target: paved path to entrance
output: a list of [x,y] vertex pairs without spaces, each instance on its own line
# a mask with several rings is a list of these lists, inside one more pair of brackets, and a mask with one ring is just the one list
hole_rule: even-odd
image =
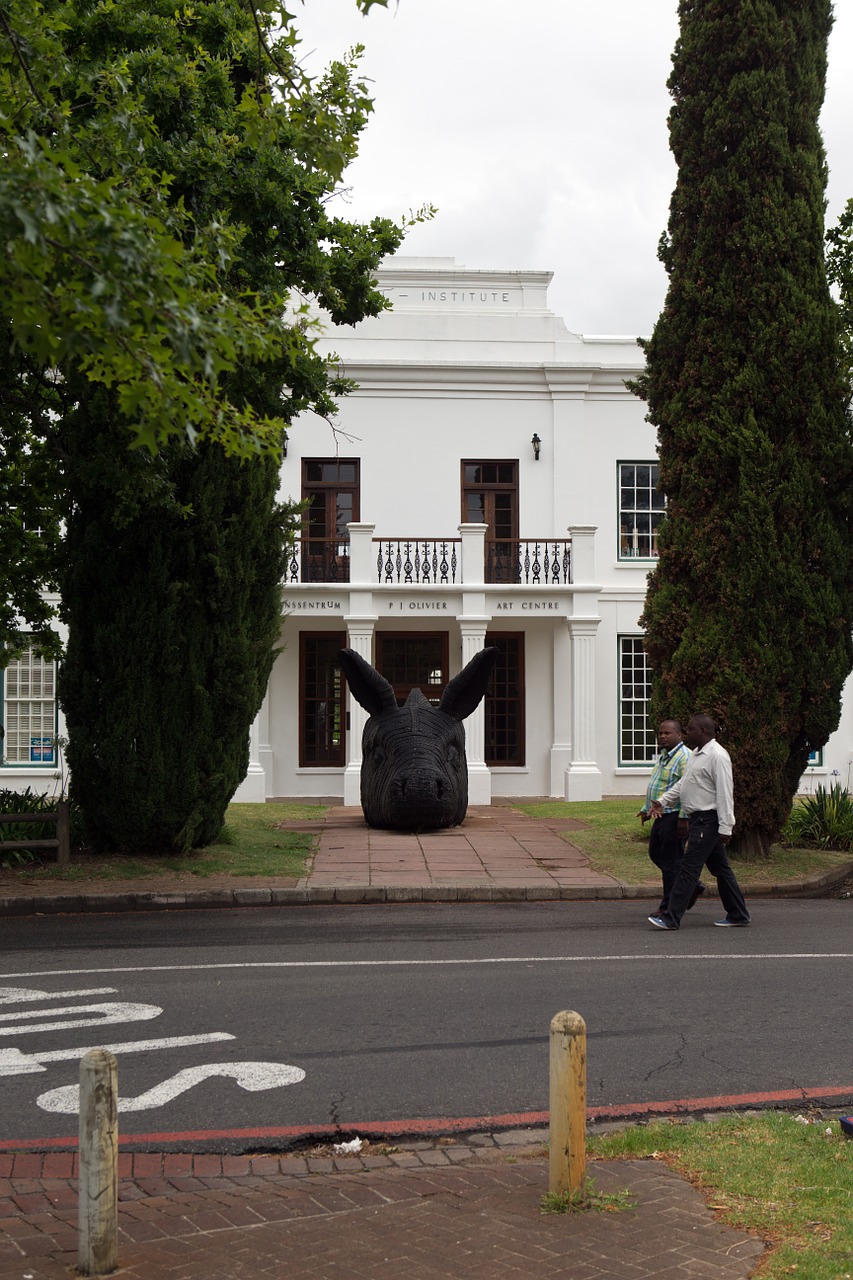
[[[346,890],[358,895],[358,900],[480,900],[609,897],[623,897],[623,888],[615,878],[590,870],[587,857],[559,834],[582,828],[584,824],[572,819],[547,820],[531,818],[505,805],[470,807],[463,825],[433,832],[411,833],[369,829],[360,809],[330,806],[322,823],[305,824],[305,829],[318,832],[319,843],[302,886],[311,890],[334,889],[336,901],[347,901]],[[364,889],[376,891],[365,896]]]

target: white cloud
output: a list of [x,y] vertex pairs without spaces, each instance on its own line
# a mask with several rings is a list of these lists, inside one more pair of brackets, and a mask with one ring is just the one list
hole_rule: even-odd
[[[655,255],[676,174],[665,127],[670,101],[666,85],[677,28],[677,0],[528,0],[525,6],[506,0],[400,0],[361,17],[353,0],[308,0],[296,16],[309,66],[316,70],[357,42],[365,44],[364,72],[372,79],[376,108],[361,142],[361,155],[348,172],[351,216],[395,216],[429,201],[440,208],[436,220],[411,232],[403,252],[452,256],[472,267],[542,268],[555,271],[549,299],[571,329],[589,332],[649,333],[663,301],[666,277]],[[828,217],[833,221],[853,191],[853,157],[849,143],[849,122],[853,113],[853,5],[839,5],[831,41],[827,97],[822,119],[830,168]]]

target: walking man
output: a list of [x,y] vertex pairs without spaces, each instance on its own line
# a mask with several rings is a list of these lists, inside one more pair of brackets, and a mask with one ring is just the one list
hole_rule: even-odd
[[[683,742],[681,724],[677,719],[663,720],[658,727],[658,740],[661,750],[649,782],[645,802],[638,814],[643,824],[651,819],[653,823],[649,841],[649,857],[661,872],[663,890],[659,912],[665,911],[668,899],[674,884],[682,852],[682,839],[679,833],[679,804],[666,808],[658,819],[652,817],[652,804],[681,778],[691,754]],[[697,886],[696,897],[705,890],[701,882]]]
[[735,823],[731,761],[727,752],[717,743],[714,721],[708,715],[694,715],[687,725],[686,742],[694,750],[681,778],[651,805],[652,816],[660,818],[665,809],[678,802],[688,821],[688,839],[665,909],[648,920],[658,929],[677,930],[685,911],[690,903],[704,865],[715,876],[726,916],[714,923],[721,927],[745,927],[751,922],[743,895],[727,856],[726,849]]

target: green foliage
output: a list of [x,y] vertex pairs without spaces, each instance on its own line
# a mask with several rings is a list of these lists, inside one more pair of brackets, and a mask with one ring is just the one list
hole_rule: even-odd
[[[55,590],[62,509],[60,462],[47,445],[57,405],[55,378],[24,354],[12,352],[9,356],[9,380],[0,375],[0,669],[31,643],[53,658],[58,655],[58,640],[52,625],[53,609],[44,592]],[[3,346],[7,350],[13,345],[6,332]]]
[[784,838],[791,843],[813,845],[820,848],[847,851],[853,850],[853,800],[846,788],[834,783],[829,789],[819,785],[814,795],[805,798],[794,806],[783,833]]
[[[271,0],[246,7],[237,0],[209,0],[178,10],[172,0],[115,0],[94,7],[85,0],[50,0],[65,59],[54,97],[68,106],[75,163],[98,183],[145,191],[145,215],[156,214],[175,241],[173,259],[181,279],[198,259],[227,307],[249,307],[256,329],[226,310],[214,316],[233,350],[201,350],[199,371],[217,401],[197,419],[163,390],[167,376],[155,365],[136,383],[125,368],[87,356],[64,363],[58,420],[51,434],[69,499],[59,584],[70,637],[58,685],[69,733],[68,760],[92,845],[101,851],[184,851],[213,841],[248,762],[249,729],[262,701],[280,630],[280,585],[293,513],[277,504],[277,450],[288,424],[303,410],[329,417],[346,386],[316,353],[300,298],[314,298],[337,323],[351,323],[388,305],[374,284],[375,268],[401,241],[404,228],[381,218],[359,226],[332,215],[328,208],[372,107],[354,53],[314,81],[301,68],[292,16]],[[125,304],[124,275],[141,270],[133,258],[118,271],[80,285],[74,308],[87,296],[93,314],[113,313],[134,354],[151,354],[152,332],[186,377],[195,377],[195,334],[204,333],[207,313],[195,287],[168,312],[186,338],[160,331],[153,302],[138,323]],[[220,415],[220,401],[244,421],[267,424],[248,436]],[[251,339],[260,324],[273,341]],[[239,456],[248,437],[255,456]],[[160,451],[129,448],[142,440]]]
[[646,346],[647,371],[635,384],[659,433],[661,483],[668,507],[642,621],[654,680],[652,718],[706,712],[722,723],[735,774],[736,843],[741,856],[764,855],[784,824],[809,753],[823,745],[838,724],[841,690],[853,662],[853,544],[849,535],[853,481],[853,455],[835,307],[828,293],[823,257],[824,157],[818,127],[831,16],[829,0],[782,6],[763,0],[723,0],[709,9],[681,2],[681,33],[672,62],[670,136],[679,171],[661,254],[670,278],[665,307]]
[[99,855],[86,848],[76,848],[69,865],[60,866],[55,862],[17,868],[20,881],[97,883],[124,879],[147,880],[155,885],[168,884],[171,877],[206,879],[215,876],[280,878],[297,879],[305,874],[305,863],[317,838],[308,832],[287,830],[287,824],[321,816],[324,810],[317,806],[274,803],[239,803],[229,807],[225,826],[210,846],[180,855],[157,855],[144,849],[134,856]]
[[829,281],[838,290],[838,306],[848,390],[853,394],[853,199],[849,199],[835,226],[826,232],[827,254],[827,273]]
[[[627,885],[645,885],[660,888],[660,875],[648,857],[649,826],[642,827],[637,817],[638,796],[595,802],[578,802],[550,801],[515,806],[524,814],[548,820],[563,838],[586,856],[592,869]],[[756,859],[738,867],[738,879],[747,894],[774,884],[800,882],[805,878],[849,867],[849,858],[842,853],[811,847],[792,846],[786,842],[772,845],[769,859]]]
[[[248,732],[265,692],[280,627],[280,584],[285,560],[285,514],[275,505],[278,472],[273,460],[244,461],[227,457],[214,445],[160,454],[157,460],[130,454],[127,468],[143,467],[162,483],[162,495],[119,524],[113,517],[110,465],[98,472],[84,444],[68,451],[77,501],[68,524],[62,606],[70,622],[67,652],[59,673],[59,691],[68,724],[68,758],[75,794],[84,809],[87,840],[95,849],[181,851],[211,842],[219,833],[227,804],[248,767]],[[102,438],[91,417],[95,406],[90,397],[85,421],[68,414],[68,430],[78,428],[90,447]],[[110,460],[111,438],[107,430],[106,462]]]
[[713,1195],[712,1203],[730,1225],[772,1242],[758,1267],[763,1280],[779,1280],[792,1274],[814,1280],[843,1280],[850,1273],[853,1254],[853,1144],[842,1135],[836,1119],[771,1112],[756,1116],[735,1115],[704,1123],[657,1122],[590,1140],[590,1153],[596,1158],[621,1159],[660,1158]]
[[[0,814],[33,814],[56,811],[57,795],[35,792],[29,786],[22,791],[0,789]],[[52,822],[43,824],[29,822],[20,824],[10,823],[0,824],[0,841],[36,840],[53,839],[56,834],[56,824]],[[41,852],[37,850],[17,849],[4,850],[0,847],[0,866],[27,865],[41,861]],[[82,834],[82,816],[78,805],[72,799],[70,806],[71,846],[80,845]]]
[[[287,270],[295,244],[279,263],[273,258],[282,238],[316,223],[311,282],[318,296],[336,293],[335,273],[342,270],[341,237],[357,230],[310,209],[339,181],[372,107],[365,84],[355,78],[357,54],[314,82],[300,66],[292,18],[273,0],[263,0],[248,11],[226,0],[180,9],[169,3],[112,3],[91,9],[75,0],[9,0],[0,18],[7,37],[0,48],[0,143],[4,156],[0,201],[2,315],[14,345],[45,367],[79,369],[93,381],[112,388],[136,442],[153,447],[179,437],[218,440],[230,453],[279,448],[281,420],[228,397],[221,376],[248,361],[273,359],[297,365],[311,352],[310,324],[303,311],[285,321],[286,287],[300,282]],[[254,235],[266,241],[270,269],[282,275],[278,297],[240,277],[240,259],[247,226],[224,191],[241,167],[249,181],[237,195],[263,202],[265,184],[287,175],[293,200],[289,228],[257,227]],[[178,137],[192,148],[197,173],[216,167],[216,197],[198,207],[173,160]],[[400,228],[378,219],[370,234],[389,252],[400,242]]]
[[15,651],[19,621],[49,647],[51,611],[37,589],[55,585],[58,529],[70,501],[54,473],[66,460],[51,417],[102,389],[111,393],[115,449],[215,442],[230,456],[279,456],[286,425],[303,409],[329,417],[346,387],[313,349],[317,327],[304,300],[314,298],[340,323],[376,313],[387,304],[371,282],[376,264],[400,245],[405,226],[430,214],[421,210],[399,224],[380,218],[363,227],[330,215],[328,206],[373,107],[365,83],[358,75],[358,50],[314,80],[302,69],[293,17],[274,0],[209,0],[181,9],[168,0],[116,0],[91,6],[82,0],[8,0],[0,10],[0,244],[0,325],[9,359],[0,378],[0,643]]

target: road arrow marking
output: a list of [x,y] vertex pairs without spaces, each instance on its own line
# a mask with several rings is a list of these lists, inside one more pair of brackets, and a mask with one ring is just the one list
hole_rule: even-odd
[[95,995],[114,994],[117,989],[111,987],[53,992],[23,988],[0,987],[0,1004],[31,1002],[64,998],[76,998]]
[[218,1032],[180,1037],[172,1037],[131,1042],[80,1046],[76,1048],[25,1053],[16,1048],[0,1048],[0,1077],[43,1072],[48,1069],[42,1064],[68,1060],[78,1060],[94,1048],[105,1049],[115,1054],[123,1054],[171,1049],[231,1040],[235,1038],[231,1033]]
[[[207,1079],[217,1077],[233,1078],[240,1087],[248,1091],[261,1091],[297,1083],[305,1079],[305,1072],[300,1068],[285,1064],[257,1062],[237,1062],[233,1063],[214,1063],[185,1069],[136,1097],[118,1098],[118,1111],[122,1113],[152,1109],[162,1106]],[[79,1111],[79,1084],[61,1087],[44,1093],[37,1098],[37,1105],[48,1113],[75,1114]]]
[[[159,1006],[140,1003],[112,1002],[64,1007],[50,1011],[51,1016],[60,1014],[93,1013],[98,1016],[67,1021],[57,1020],[11,1027],[0,1027],[0,1036],[9,1036],[46,1031],[64,1030],[96,1025],[149,1020],[158,1017],[163,1011]],[[0,1023],[16,1021],[40,1015],[31,1011],[0,1014]]]

